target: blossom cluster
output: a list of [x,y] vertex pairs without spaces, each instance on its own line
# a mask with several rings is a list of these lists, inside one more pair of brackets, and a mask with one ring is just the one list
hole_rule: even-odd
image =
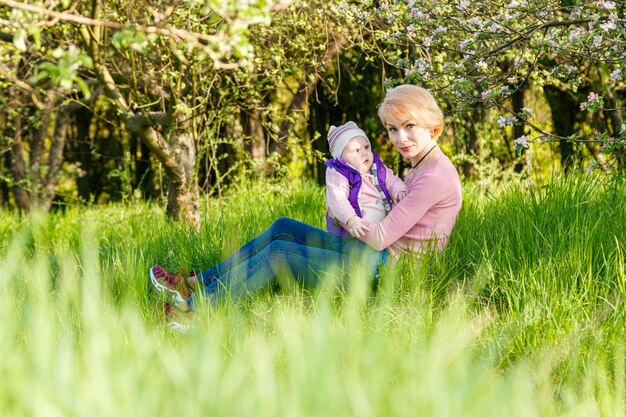
[[528,137],[526,135],[522,135],[522,136],[514,140],[514,150],[519,154],[524,149],[528,149],[530,145]]
[[503,128],[507,126],[511,126],[518,121],[517,117],[510,115],[506,115],[508,116],[500,116],[497,121],[500,127]]
[[594,92],[590,92],[587,97],[587,101],[580,103],[580,110],[587,110],[592,113],[596,113],[602,108],[604,104],[603,97]]
[[[562,91],[579,101],[581,111],[597,115],[604,107],[607,90],[624,89],[626,58],[626,22],[623,4],[615,1],[579,2],[566,6],[540,0],[493,0],[487,4],[465,0],[389,1],[380,2],[378,8],[367,7],[365,2],[349,2],[351,9],[371,11],[368,27],[383,45],[371,51],[382,54],[388,62],[395,62],[401,71],[402,79],[385,79],[386,87],[403,82],[417,83],[431,88],[455,110],[459,112],[478,107],[500,112],[493,120],[502,129],[515,125],[524,124],[525,134],[514,140],[514,148],[518,153],[530,146],[533,129],[543,138],[555,137],[541,128],[546,122],[530,124],[531,109],[513,109],[512,97],[514,93],[532,89],[539,92],[546,86]],[[614,115],[604,111],[602,120],[593,123],[611,125],[606,120]],[[590,116],[581,114],[578,119],[589,124]],[[358,30],[364,30],[365,25],[360,25]]]

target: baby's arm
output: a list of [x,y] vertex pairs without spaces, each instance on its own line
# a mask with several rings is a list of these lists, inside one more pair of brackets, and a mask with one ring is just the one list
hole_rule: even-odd
[[351,235],[355,237],[363,236],[369,229],[363,223],[362,219],[357,215],[355,210],[350,203],[348,198],[350,190],[348,180],[342,175],[333,169],[327,167],[326,174],[326,202],[331,215],[338,220]]
[[326,168],[326,203],[331,213],[340,223],[345,224],[353,217],[358,216],[348,199],[350,189],[348,181],[345,177],[332,168]]
[[387,167],[386,172],[386,185],[391,197],[396,204],[405,197],[407,192],[407,188],[405,183],[401,179],[395,175],[392,170]]

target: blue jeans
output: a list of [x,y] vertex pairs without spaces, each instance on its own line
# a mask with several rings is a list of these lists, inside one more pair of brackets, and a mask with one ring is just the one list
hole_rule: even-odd
[[[325,231],[283,216],[277,220],[263,233],[243,246],[231,256],[219,264],[198,274],[197,277],[204,287],[204,295],[210,303],[216,303],[226,296],[235,299],[254,293],[276,282],[278,275],[294,278],[306,287],[315,287],[327,273],[349,273],[359,268],[367,268],[373,278],[377,276],[378,268],[386,262],[388,255],[387,250],[377,251],[357,239],[344,239],[336,237]],[[189,299],[188,303],[192,308],[196,295]]]

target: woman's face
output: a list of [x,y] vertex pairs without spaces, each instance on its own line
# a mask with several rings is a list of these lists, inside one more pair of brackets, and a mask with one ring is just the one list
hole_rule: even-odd
[[417,162],[422,155],[435,143],[430,130],[419,125],[413,118],[403,119],[388,118],[385,125],[390,139],[395,148],[399,151],[404,158],[410,159],[412,163]]
[[361,173],[366,173],[370,171],[373,163],[373,154],[369,142],[365,137],[357,136],[352,139],[347,143],[342,152],[341,157]]

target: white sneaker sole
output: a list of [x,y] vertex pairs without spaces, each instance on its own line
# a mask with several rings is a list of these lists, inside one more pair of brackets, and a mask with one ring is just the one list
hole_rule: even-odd
[[161,284],[156,277],[153,272],[153,268],[150,268],[150,278],[151,282],[156,289],[160,292],[164,294],[169,297],[169,301],[172,303],[181,303],[186,301],[182,297],[179,292],[171,289]]
[[168,327],[174,331],[183,333],[188,331],[190,329],[190,325],[183,324],[173,321],[168,323]]

